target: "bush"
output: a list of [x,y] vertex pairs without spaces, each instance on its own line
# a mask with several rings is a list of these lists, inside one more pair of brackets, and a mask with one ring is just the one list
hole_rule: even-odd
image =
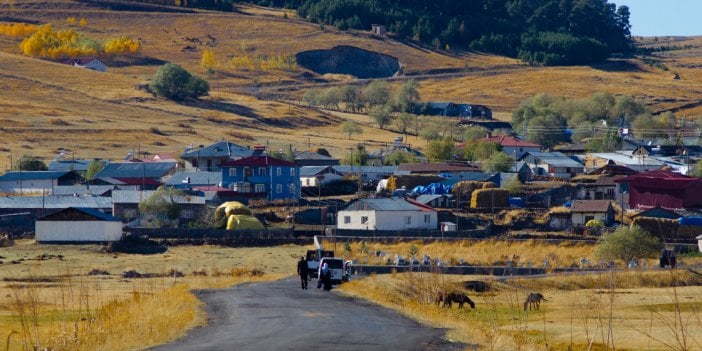
[[595,254],[602,259],[607,260],[611,260],[618,259],[622,260],[625,264],[633,260],[643,258],[652,258],[656,256],[661,246],[660,240],[638,226],[632,226],[631,228],[627,227],[620,227],[613,233],[603,237],[595,250]]
[[209,90],[209,84],[203,79],[197,76],[192,75],[180,66],[172,63],[167,63],[159,69],[153,77],[151,82],[148,87],[158,95],[173,100],[184,100],[188,98],[195,98],[206,95]]

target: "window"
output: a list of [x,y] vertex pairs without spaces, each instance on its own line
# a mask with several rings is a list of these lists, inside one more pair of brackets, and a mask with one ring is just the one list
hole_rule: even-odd
[[306,186],[310,186],[310,178],[306,178],[308,179],[305,179]]
[[229,176],[232,177],[236,177],[237,175],[237,168],[232,167],[232,168],[229,169]]
[[344,216],[344,224],[350,224],[351,222],[351,217],[349,216]]
[[264,167],[259,167],[258,170],[258,176],[265,176],[266,174],[266,168]]
[[368,217],[366,216],[361,216],[361,224],[367,224],[368,222]]
[[411,216],[407,216],[406,218],[405,216],[405,224],[410,225],[411,223],[411,218],[412,218]]
[[256,184],[255,187],[255,192],[257,193],[261,193],[265,192],[265,184]]
[[133,219],[137,217],[137,209],[125,209],[123,213],[124,217],[128,219]]
[[180,217],[180,218],[185,219],[190,219],[194,218],[194,211],[189,209],[183,209],[185,210],[181,210]]
[[282,184],[277,184],[276,187],[276,193],[278,193],[278,194],[282,193]]
[[282,174],[282,168],[280,167],[278,167],[276,171],[276,175],[279,176],[283,175]]
[[427,214],[425,214],[424,217],[424,223],[430,223],[431,219],[431,216]]
[[295,168],[290,168],[290,176],[295,176]]

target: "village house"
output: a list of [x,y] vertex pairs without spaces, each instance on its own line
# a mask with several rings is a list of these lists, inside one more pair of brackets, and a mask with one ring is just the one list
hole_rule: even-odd
[[145,190],[153,190],[160,186],[170,175],[175,174],[177,163],[173,162],[113,162],[108,164],[96,174],[93,180],[93,184],[104,185],[136,185],[140,186]]
[[427,194],[425,195],[421,195],[416,198],[415,201],[421,204],[434,208],[449,208],[453,207],[452,204],[452,196],[444,194]]
[[533,153],[540,152],[542,148],[541,145],[518,139],[510,135],[501,135],[493,136],[489,133],[485,138],[478,139],[478,141],[491,142],[497,143],[501,146],[504,153],[515,159],[519,159],[526,153]]
[[[140,191],[122,190],[117,190],[112,193],[112,215],[119,218],[126,224],[130,226],[148,226],[155,223],[156,219],[150,216],[145,216],[139,212],[139,203],[154,195],[157,192],[153,190]],[[179,216],[175,221],[176,226],[183,226],[198,219],[206,208],[206,200],[203,192],[194,191],[192,192],[185,192],[185,196],[177,196],[167,201],[173,201],[178,204],[180,209]]]
[[520,160],[525,162],[536,176],[548,176],[563,179],[568,179],[584,173],[584,166],[579,162],[559,152],[526,152]]
[[697,209],[702,207],[702,179],[683,175],[669,171],[657,170],[631,175],[621,179],[616,180],[616,182],[628,184],[629,194],[629,207],[633,209],[644,209],[658,206],[668,209]]
[[397,231],[408,230],[437,230],[438,226],[437,211],[430,207],[404,198],[396,197],[392,198],[358,199],[351,203],[337,214],[337,229],[342,230],[346,229],[357,230],[393,230]]
[[76,159],[55,159],[49,162],[47,171],[74,171],[83,177],[85,177],[85,174],[92,160]]
[[377,24],[371,24],[371,30],[374,35],[383,36],[385,36],[387,33],[387,28],[385,25]]
[[0,177],[0,192],[8,194],[43,194],[41,193],[51,194],[55,187],[62,185],[72,185],[80,183],[84,180],[77,172],[73,171],[9,171]]
[[625,183],[619,183],[615,181],[630,175],[639,173],[627,167],[610,163],[605,166],[594,170],[586,175],[580,175],[573,178],[572,183],[578,184],[577,191],[577,198],[583,200],[614,200],[619,203],[623,203],[621,195],[629,190]]
[[334,170],[345,176],[354,176],[358,177],[363,181],[378,181],[395,174],[399,166],[365,166],[343,165],[338,166],[333,166]]
[[298,152],[295,152],[295,163],[301,167],[310,166],[335,166],[340,164],[339,159],[317,153],[310,151],[302,151]]
[[322,186],[326,184],[344,179],[343,175],[330,166],[308,166],[304,167],[300,167],[300,179],[302,187],[313,187]]
[[614,220],[614,210],[610,200],[576,200],[572,202],[571,211],[571,222],[573,226],[578,227],[584,226],[591,220],[600,220],[606,225],[610,225]]
[[398,173],[403,174],[432,174],[436,175],[444,173],[453,174],[468,172],[480,172],[480,168],[477,166],[468,162],[456,161],[452,162],[428,163],[420,163],[402,164],[397,166]]
[[75,67],[84,68],[100,72],[106,72],[108,67],[104,62],[97,58],[91,57],[86,57],[84,58],[73,58],[65,61],[66,64],[71,65]]
[[35,229],[35,238],[38,243],[69,243],[77,242],[84,243],[99,242],[101,243],[119,241],[122,237],[123,224],[120,219],[91,208],[84,208],[70,207],[48,215],[44,216],[36,220]]
[[268,156],[252,156],[220,164],[222,171],[222,186],[231,190],[246,198],[268,199],[269,201],[287,199],[297,200],[300,196],[300,167],[294,163]]
[[424,154],[418,150],[414,149],[409,145],[403,144],[403,136],[399,136],[394,139],[392,144],[387,146],[384,148],[370,152],[368,155],[368,159],[367,164],[371,166],[380,166],[384,165],[387,157],[395,152],[399,151],[408,153],[416,158],[417,162],[426,162],[427,160]]
[[48,196],[10,196],[0,197],[0,227],[34,227],[36,219],[56,212],[65,209],[72,207],[88,208],[95,209],[107,214],[112,214],[112,198],[108,197],[82,196]]
[[660,161],[643,154],[638,155],[615,152],[609,153],[590,153],[585,155],[584,162],[587,170],[591,170],[605,166],[608,164],[614,164],[627,167],[638,172],[642,172],[661,169],[665,164]]
[[456,117],[460,117],[466,119],[476,118],[491,119],[492,115],[491,109],[484,105],[470,104],[458,104],[451,102],[426,102],[423,114],[433,116]]
[[175,172],[165,183],[166,186],[173,187],[179,189],[195,189],[207,187],[216,187],[222,184],[222,172],[220,171],[207,172],[206,170],[201,172]]
[[185,171],[219,171],[221,164],[232,160],[236,160],[254,155],[254,150],[230,142],[220,141],[207,146],[201,145],[195,147],[191,146],[186,149],[179,157],[185,161]]

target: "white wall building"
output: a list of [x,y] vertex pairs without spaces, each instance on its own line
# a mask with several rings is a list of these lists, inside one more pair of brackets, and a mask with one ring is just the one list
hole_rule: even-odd
[[41,218],[37,219],[35,226],[35,240],[40,243],[49,242],[103,242],[120,241],[122,234],[123,225],[120,219],[111,216],[94,209],[71,207]]
[[438,230],[438,224],[437,211],[428,206],[400,198],[379,198],[377,199],[361,199],[351,203],[345,209],[338,212],[337,218],[337,229],[366,230]]

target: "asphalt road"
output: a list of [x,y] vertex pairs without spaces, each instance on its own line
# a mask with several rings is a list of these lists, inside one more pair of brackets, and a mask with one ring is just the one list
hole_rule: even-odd
[[184,338],[152,349],[157,350],[315,350],[320,349],[333,351],[340,350],[463,350],[466,345],[451,343],[443,339],[444,330],[423,326],[394,312],[362,300],[342,296],[336,293],[316,289],[316,279],[311,282],[308,290],[301,290],[298,279],[288,279],[280,281],[240,285],[227,289],[199,291],[198,296],[204,302],[209,321],[208,325],[191,330]]

